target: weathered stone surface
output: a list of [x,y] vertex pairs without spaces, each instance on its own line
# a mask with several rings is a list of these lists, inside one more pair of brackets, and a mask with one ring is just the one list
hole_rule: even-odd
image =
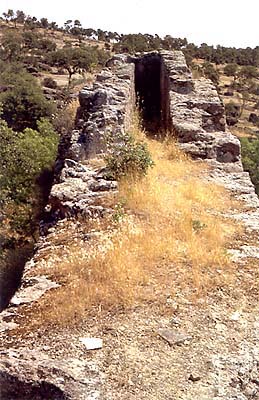
[[46,276],[40,276],[38,277],[34,277],[26,280],[26,286],[22,290],[17,292],[11,301],[11,305],[16,305],[16,306],[21,304],[30,303],[39,299],[46,291],[59,287],[58,283],[53,282],[45,277]]
[[195,158],[210,159],[214,159],[222,163],[240,163],[240,145],[239,140],[226,130],[226,123],[224,107],[213,84],[210,80],[203,78],[197,80],[193,80],[182,53],[176,51],[174,52],[161,52],[162,58],[169,75],[170,113],[172,124],[172,128],[180,143],[181,148]]
[[170,346],[174,345],[178,345],[182,344],[191,340],[192,338],[191,336],[181,332],[177,331],[174,329],[165,328],[163,329],[159,329],[158,332],[159,336],[161,336],[165,341],[169,343]]
[[16,399],[23,400],[45,400],[47,399],[60,400],[76,399],[81,400],[98,398],[98,390],[96,394],[94,387],[96,381],[91,370],[85,361],[74,360],[72,359],[53,360],[47,356],[44,352],[37,350],[30,350],[23,348],[1,352],[0,369],[0,390],[1,400],[12,400]]
[[53,218],[62,218],[70,216],[76,217],[78,214],[91,215],[91,211],[93,211],[93,206],[98,205],[98,200],[110,195],[117,190],[117,182],[105,179],[101,171],[92,169],[73,160],[65,160],[65,164],[60,177],[60,182],[53,185],[49,198],[49,211],[53,216]]
[[72,135],[70,148],[68,157],[78,161],[90,158],[100,153],[106,149],[105,137],[107,133],[114,136],[124,132],[129,126],[131,112],[135,102],[134,81],[134,64],[125,64],[126,57],[122,55],[113,59],[108,65],[112,65],[112,70],[106,70],[99,74],[96,82],[91,89],[87,87],[82,90],[79,95],[80,107],[78,111],[77,122],[79,130],[75,130]]

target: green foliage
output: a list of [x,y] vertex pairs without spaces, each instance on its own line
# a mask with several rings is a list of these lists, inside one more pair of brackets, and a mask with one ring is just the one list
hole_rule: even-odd
[[26,62],[26,57],[38,54],[39,56],[52,51],[55,51],[57,45],[51,40],[47,39],[40,33],[33,30],[28,30],[21,32],[16,30],[9,29],[4,31],[0,39],[0,55],[3,60],[9,62],[19,61],[20,62]]
[[218,72],[211,63],[205,62],[207,63],[204,63],[202,68],[203,70],[204,75],[209,79],[216,85],[218,85],[219,81],[219,74]]
[[256,67],[252,65],[248,65],[241,68],[239,72],[239,76],[243,78],[248,79],[258,78],[259,76],[259,74]]
[[20,234],[32,234],[35,228],[36,216],[39,210],[39,205],[42,200],[41,188],[37,184],[45,171],[51,171],[56,157],[58,141],[58,137],[49,121],[43,119],[37,122],[37,131],[27,127],[23,132],[18,133],[9,128],[4,120],[0,119],[0,140],[2,145],[0,149],[0,183],[1,191],[0,193],[1,217],[7,220],[12,228]]
[[125,207],[126,201],[124,200],[120,200],[114,207],[114,211],[112,217],[113,222],[116,224],[120,223],[125,217],[126,213],[125,211]]
[[21,60],[21,59],[23,55],[23,50],[24,42],[21,36],[16,31],[8,30],[4,32],[0,40],[0,56],[3,61],[12,62]]
[[195,233],[198,233],[204,229],[207,228],[207,225],[199,220],[193,220],[192,223],[192,227]]
[[37,120],[43,117],[51,117],[56,109],[53,103],[47,100],[44,96],[41,88],[38,84],[36,79],[30,74],[24,70],[19,65],[11,64],[7,66],[0,65],[0,85],[6,85],[7,89],[6,91],[0,94],[0,101],[3,105],[3,119],[9,124],[7,125],[17,131],[22,131],[28,127],[33,129],[37,129]]
[[0,299],[0,312],[7,306],[10,300],[20,285],[25,263],[33,254],[33,250],[32,245],[27,244],[26,246],[20,247],[15,249],[11,247],[0,254],[0,290],[1,294]]
[[58,86],[56,81],[51,77],[45,77],[42,83],[44,84],[42,85],[48,88],[56,89],[57,87]]
[[240,138],[241,144],[242,161],[244,169],[244,170],[249,172],[252,181],[255,186],[256,190],[256,192],[259,196],[259,139],[244,138]]
[[105,158],[107,165],[108,172],[108,176],[115,179],[119,179],[126,176],[131,176],[137,178],[146,175],[147,171],[149,167],[153,166],[153,162],[150,154],[145,143],[137,141],[132,135],[128,134],[124,136],[122,141],[118,142],[108,140],[108,153]]
[[98,65],[103,65],[108,58],[108,54],[101,50],[96,47],[90,46],[86,47],[81,47],[77,48],[69,47],[65,47],[54,52],[51,52],[47,58],[48,61],[51,65],[63,68],[67,71],[69,79],[68,83],[70,86],[71,82],[72,76],[77,73],[82,74],[87,71],[89,71],[94,67]]
[[225,105],[226,119],[228,125],[230,126],[234,126],[238,121],[240,117],[241,109],[241,107],[237,104],[231,101]]
[[227,76],[233,76],[235,79],[238,71],[238,65],[234,63],[230,63],[230,64],[225,65],[224,70],[224,74]]
[[188,43],[186,38],[182,39],[183,38],[174,38],[169,35],[166,35],[162,41],[163,47],[164,48],[168,50],[180,50],[185,47],[186,47],[187,43]]

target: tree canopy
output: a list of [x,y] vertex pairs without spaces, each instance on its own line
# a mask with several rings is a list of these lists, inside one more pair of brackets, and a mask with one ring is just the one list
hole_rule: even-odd
[[82,74],[87,71],[89,71],[95,66],[99,65],[103,65],[108,58],[108,54],[101,50],[96,47],[91,46],[85,47],[65,47],[56,51],[49,53],[48,60],[51,65],[63,68],[67,71],[68,75],[68,85],[72,84],[71,83],[72,76],[77,73]]
[[38,196],[40,189],[37,183],[43,173],[52,169],[56,156],[58,141],[58,137],[49,121],[42,119],[37,122],[37,131],[27,127],[23,132],[16,132],[7,126],[9,125],[0,117],[0,139],[1,143],[0,152],[0,185],[1,189],[0,196],[0,215],[1,219],[6,221],[16,232],[21,233],[34,234],[36,220],[35,215],[39,210],[39,204],[44,196]]
[[4,120],[7,122],[8,126],[17,131],[22,131],[26,128],[31,128],[36,129],[38,120],[43,117],[47,117],[50,118],[55,111],[55,105],[44,97],[42,90],[33,76],[27,72],[20,66],[15,64],[11,64],[7,66],[3,64],[0,64],[0,84],[5,86],[6,90],[0,94],[0,101],[3,106],[2,115]]

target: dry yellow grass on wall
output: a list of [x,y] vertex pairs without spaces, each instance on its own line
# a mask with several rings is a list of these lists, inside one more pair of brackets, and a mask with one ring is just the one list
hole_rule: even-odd
[[[175,144],[167,140],[163,142],[146,139],[155,164],[144,179],[133,181],[129,178],[119,182],[119,192],[113,216],[104,221],[96,220],[91,221],[91,232],[95,232],[92,239],[86,243],[70,240],[69,244],[58,257],[51,255],[54,277],[63,283],[62,287],[46,297],[46,301],[42,311],[42,318],[51,320],[56,324],[67,324],[81,317],[95,305],[104,310],[119,306],[127,307],[148,300],[159,301],[164,295],[164,289],[173,296],[176,286],[187,287],[197,296],[206,295],[207,291],[218,285],[224,285],[231,275],[232,266],[226,252],[227,243],[237,228],[228,220],[223,219],[220,215],[231,206],[231,200],[223,189],[203,180],[205,165],[191,160],[179,151]],[[89,221],[85,228],[89,232]]]

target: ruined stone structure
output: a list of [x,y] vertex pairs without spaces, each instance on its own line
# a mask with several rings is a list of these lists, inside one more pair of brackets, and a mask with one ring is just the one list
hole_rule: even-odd
[[[70,145],[66,155],[62,154],[61,172],[59,178],[53,186],[50,195],[48,209],[54,223],[48,234],[40,239],[34,259],[27,264],[21,289],[12,300],[9,308],[0,315],[0,331],[7,332],[17,326],[17,314],[21,314],[47,291],[58,286],[55,282],[51,282],[46,276],[35,276],[34,270],[41,261],[39,256],[47,249],[51,249],[51,244],[57,230],[62,228],[62,223],[57,221],[67,217],[75,217],[79,214],[93,217],[110,211],[105,202],[116,190],[116,182],[104,178],[102,171],[92,167],[86,161],[105,152],[105,137],[107,133],[120,136],[129,129],[131,114],[137,100],[142,112],[145,127],[149,135],[155,135],[157,131],[170,133],[178,139],[179,146],[194,157],[207,161],[212,167],[207,179],[213,179],[227,187],[238,197],[246,201],[246,213],[237,213],[236,218],[242,220],[248,228],[258,233],[259,203],[248,175],[242,170],[239,140],[226,129],[224,107],[215,88],[209,80],[202,78],[194,81],[181,51],[166,52],[159,52],[132,57],[125,55],[117,55],[107,63],[107,67],[98,76],[92,88],[85,88],[79,93],[80,107],[77,114],[76,129],[72,133]],[[95,397],[93,387],[97,384],[81,377],[87,366],[85,361],[74,359],[53,360],[43,349],[30,350],[23,348],[1,350],[0,377],[1,399],[75,399],[105,399],[105,397]],[[247,397],[215,397],[215,399],[246,398]],[[224,385],[224,376],[218,385]],[[3,340],[3,344],[8,343],[8,339]]]
[[103,180],[100,174],[93,171],[83,165],[84,161],[96,156],[105,152],[105,135],[109,134],[116,138],[129,129],[132,111],[135,106],[136,101],[142,111],[143,123],[148,134],[155,135],[159,132],[173,135],[179,142],[180,147],[194,158],[205,159],[211,162],[224,164],[230,166],[231,171],[242,171],[239,140],[227,130],[225,118],[224,107],[213,84],[207,79],[193,80],[191,73],[186,64],[183,53],[178,51],[170,52],[164,51],[160,53],[149,53],[143,56],[133,58],[125,55],[117,55],[107,63],[107,68],[99,74],[92,88],[84,88],[79,95],[80,106],[77,115],[77,129],[73,131],[70,144],[59,182],[54,185],[52,189],[49,202],[52,213],[56,213],[63,217],[93,211],[99,197],[103,197],[105,192],[116,189],[116,183]]

